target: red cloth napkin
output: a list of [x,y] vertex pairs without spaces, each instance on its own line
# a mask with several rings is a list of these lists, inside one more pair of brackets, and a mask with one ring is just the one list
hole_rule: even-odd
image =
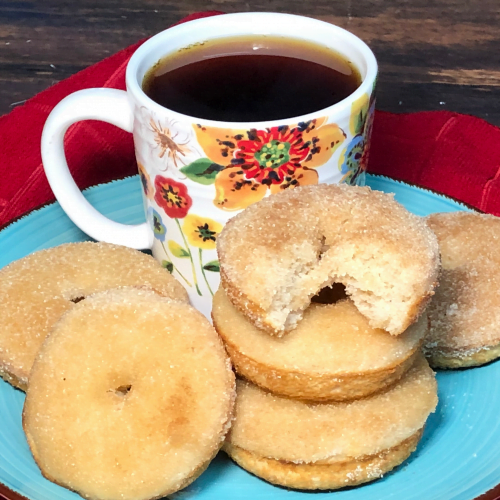
[[[487,212],[500,216],[500,129],[474,117],[443,111],[399,115],[376,111],[368,171],[438,191]],[[43,170],[40,153],[40,139],[43,126],[50,111],[64,97],[77,90],[94,87],[125,88],[125,68],[131,55],[142,41],[82,71],[39,94],[0,119],[0,227],[30,210],[54,199]],[[66,154],[71,171],[78,185],[82,188],[135,174],[136,166],[131,134],[103,122],[87,121],[74,125],[68,132],[65,139]],[[213,11],[190,15],[181,22],[222,13]]]

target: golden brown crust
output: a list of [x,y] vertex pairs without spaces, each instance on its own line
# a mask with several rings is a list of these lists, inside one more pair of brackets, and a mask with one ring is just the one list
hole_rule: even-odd
[[386,390],[365,398],[348,402],[324,402],[320,403],[304,402],[270,393],[246,381],[238,380],[235,418],[231,430],[226,439],[228,443],[263,457],[295,463],[332,463],[348,461],[353,457],[371,456],[398,445],[423,427],[430,413],[434,411],[437,403],[437,387],[434,375],[424,357],[420,354],[414,365],[400,381]]
[[442,256],[442,268],[440,278],[440,285],[428,309],[430,327],[424,350],[433,366],[447,369],[478,366],[499,357],[500,335],[500,255],[498,251],[498,242],[500,238],[500,218],[489,215],[468,212],[437,213],[428,217],[428,222],[438,239]]
[[445,351],[441,349],[440,351],[432,350],[427,351],[426,355],[430,365],[434,368],[441,369],[451,369],[475,367],[480,366],[500,358],[500,344],[490,347],[484,347],[476,352],[457,350],[449,350]]
[[14,387],[22,391],[27,391],[27,384],[26,380],[23,380],[14,375],[12,370],[5,367],[0,367],[0,377]]
[[[175,489],[167,493],[162,493],[147,499],[148,500],[155,500],[163,498],[167,495],[174,493],[187,487],[193,482],[206,470],[221,448],[219,448],[213,452],[212,456],[193,471],[192,474],[182,480]],[[43,477],[55,484],[68,489],[77,493],[82,497],[91,500],[101,500],[101,497],[93,495],[88,495],[81,491],[68,487],[68,485],[52,476],[46,471],[41,469],[40,471]],[[26,435],[27,440],[35,461],[39,466],[39,459],[37,454],[36,456],[36,449],[30,435]]]
[[378,479],[407,459],[416,448],[423,432],[421,429],[395,447],[383,451],[375,455],[360,457],[334,463],[310,463],[298,464],[262,457],[226,442],[222,448],[236,463],[246,470],[271,483],[289,488],[309,490],[332,490],[350,486],[354,486]]
[[223,267],[220,268],[220,285],[224,290],[226,294],[234,306],[258,328],[272,335],[281,336],[273,327],[267,324],[263,318],[265,318],[265,310],[249,299],[242,291],[235,287],[227,277]]
[[59,320],[39,351],[31,372],[23,413],[23,426],[34,457],[45,477],[94,500],[143,500],[163,497],[189,484],[204,470],[220,448],[231,422],[235,396],[235,381],[229,360],[220,339],[206,318],[188,304],[162,297],[152,291],[128,287],[98,293],[80,302]]
[[268,366],[251,359],[238,351],[226,342],[226,348],[236,370],[238,374],[250,381],[272,392],[299,400],[310,401],[348,401],[362,398],[383,390],[398,381],[411,367],[419,355],[418,348],[407,358],[400,363],[384,370],[379,370],[358,375],[323,375],[311,376],[303,373],[273,369]]
[[422,219],[411,214],[393,200],[392,196],[365,188],[342,185],[305,186],[268,197],[253,205],[229,221],[217,241],[221,270],[221,283],[233,304],[258,327],[273,335],[280,336],[294,329],[313,296],[322,288],[336,282],[344,284],[347,292],[373,327],[384,329],[394,335],[400,334],[417,319],[433,292],[439,268],[439,256],[436,238]]
[[56,321],[78,301],[87,296],[107,289],[124,286],[150,287],[160,295],[187,302],[187,294],[183,287],[152,257],[135,250],[120,246],[103,243],[84,242],[67,244],[34,253],[7,266],[0,270],[0,373],[3,378],[22,390],[26,388],[30,369],[37,352],[46,336]]
[[251,324],[231,303],[223,289],[219,288],[214,297],[212,315],[214,326],[223,340],[237,372],[246,379],[274,393],[298,399],[313,401],[338,401],[358,399],[384,389],[399,380],[413,364],[420,351],[427,329],[427,318],[423,318],[402,335],[397,337],[390,336],[385,332],[370,328],[366,320],[357,310],[350,300],[328,305],[311,304],[298,328],[282,339],[267,336]]

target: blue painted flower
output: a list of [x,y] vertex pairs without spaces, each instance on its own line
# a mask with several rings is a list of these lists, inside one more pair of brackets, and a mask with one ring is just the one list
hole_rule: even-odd
[[157,211],[152,208],[148,208],[148,218],[154,233],[154,237],[160,241],[164,242],[166,237],[167,230],[165,226],[162,222],[161,216]]
[[350,171],[355,171],[359,170],[361,161],[363,156],[364,148],[364,137],[361,135],[356,135],[350,142],[346,147],[342,153],[339,164],[339,168],[342,174],[346,174]]

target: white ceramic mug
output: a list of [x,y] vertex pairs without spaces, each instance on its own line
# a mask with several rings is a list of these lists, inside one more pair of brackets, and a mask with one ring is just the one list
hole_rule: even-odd
[[[351,33],[327,23],[294,15],[270,13],[243,13],[218,16],[197,20],[171,28],[151,38],[138,49],[129,61],[126,73],[127,91],[108,89],[88,89],[71,94],[57,105],[47,120],[42,137],[42,158],[48,180],[59,203],[74,223],[94,239],[141,249],[152,249],[153,255],[187,287],[193,305],[209,316],[212,296],[219,283],[218,264],[215,241],[225,222],[245,207],[275,192],[303,184],[350,182],[363,184],[374,108],[374,89],[377,72],[376,59],[367,45]],[[164,56],[196,43],[213,39],[242,35],[271,35],[305,40],[333,49],[351,61],[360,72],[362,83],[349,97],[328,108],[290,119],[248,123],[220,122],[187,116],[162,107],[147,96],[141,87],[145,73]],[[147,222],[136,226],[128,226],[111,221],[98,212],[86,201],[69,173],[63,147],[64,134],[71,124],[86,119],[106,121],[133,133],[137,161],[142,184]],[[251,167],[252,162],[257,165],[263,149],[288,148],[292,152],[298,145],[302,147],[298,164],[274,164],[273,182],[265,182],[266,169]],[[245,170],[240,167],[242,160],[248,164]]]

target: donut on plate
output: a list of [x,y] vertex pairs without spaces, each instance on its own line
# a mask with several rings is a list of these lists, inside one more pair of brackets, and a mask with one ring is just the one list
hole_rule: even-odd
[[188,304],[162,297],[149,290],[124,288],[99,293],[79,302],[58,321],[37,355],[30,377],[23,413],[23,425],[31,451],[44,476],[50,480],[77,492],[85,498],[100,500],[140,500],[161,498],[186,486],[202,473],[219,449],[230,424],[235,394],[235,382],[229,359],[217,334],[205,317]]
[[433,214],[428,217],[428,223],[438,237],[442,258],[442,268],[439,287],[428,309],[430,328],[424,349],[432,366],[440,368],[461,368],[481,365],[500,357],[500,219],[491,215],[467,212]]
[[221,336],[238,374],[271,392],[298,399],[320,401],[357,399],[381,390],[397,381],[411,366],[420,352],[420,348],[427,330],[427,319],[425,314],[402,334],[396,337],[382,330],[372,328],[348,298],[333,304],[311,304],[305,312],[302,320],[294,330],[281,338],[271,336],[255,327],[231,303],[221,287],[214,296],[212,315],[215,328]]
[[346,291],[360,312],[367,317],[372,327],[383,329],[394,335],[399,335],[411,325],[423,310],[433,293],[439,270],[439,256],[436,238],[423,219],[411,214],[390,195],[363,187],[321,184],[301,187],[271,196],[251,206],[231,219],[218,237],[217,244],[221,268],[221,283],[231,302],[258,327],[278,336],[295,328],[311,299],[319,290],[336,282],[345,285]]
[[437,390],[434,374],[421,354],[414,365],[400,381],[385,392],[363,399],[347,403],[306,403],[269,393],[248,382],[237,381],[237,397],[235,411],[235,420],[223,448],[233,460],[246,470],[271,483],[297,489],[317,490],[334,489],[361,484],[378,478],[404,461],[415,449],[420,439],[427,418],[437,405]]
[[19,389],[25,390],[32,363],[44,339],[56,321],[77,302],[94,293],[112,288],[124,286],[144,286],[152,288],[162,295],[184,301],[188,301],[186,291],[155,259],[141,252],[124,247],[103,243],[84,242],[66,244],[37,252],[12,263],[0,270],[0,376]]

